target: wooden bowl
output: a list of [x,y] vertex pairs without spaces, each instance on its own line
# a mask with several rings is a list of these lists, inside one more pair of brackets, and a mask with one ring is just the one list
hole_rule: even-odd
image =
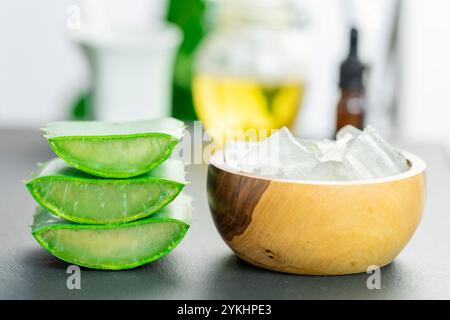
[[210,159],[207,184],[209,206],[217,229],[230,248],[242,259],[254,265],[267,269],[290,273],[309,275],[339,275],[366,272],[368,267],[373,265],[381,267],[387,265],[400,253],[412,236],[421,219],[425,197],[425,172],[426,166],[423,160],[410,153],[403,152],[410,164],[410,168],[407,172],[386,178],[364,181],[338,182],[314,182],[281,180],[264,178],[238,172],[228,168],[222,161],[222,155],[220,151]]

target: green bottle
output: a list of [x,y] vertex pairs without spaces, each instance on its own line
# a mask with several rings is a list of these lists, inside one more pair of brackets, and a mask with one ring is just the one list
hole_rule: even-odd
[[168,9],[167,20],[168,21],[177,25],[182,29],[184,36],[183,41],[181,45],[176,59],[174,72],[172,94],[172,115],[176,118],[184,120],[195,120],[197,117],[194,110],[191,87],[193,59],[195,50],[207,32],[204,24],[205,4],[205,0],[170,0]]

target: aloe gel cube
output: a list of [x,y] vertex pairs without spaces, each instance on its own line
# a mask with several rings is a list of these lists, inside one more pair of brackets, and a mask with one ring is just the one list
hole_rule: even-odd
[[43,208],[37,208],[32,227],[32,234],[41,246],[53,255],[67,262],[88,268],[118,270],[137,267],[155,260],[168,253],[178,245],[186,233],[190,224],[191,200],[188,196],[180,195],[175,201],[149,217],[124,224],[100,225],[88,225],[78,224],[64,220],[51,214]]
[[180,140],[184,130],[184,122],[172,118],[159,118],[139,121],[112,123],[93,121],[72,121],[52,122],[42,129],[51,147],[58,156],[74,167],[87,173],[101,177],[110,178],[126,178],[141,175],[156,167],[169,157]]
[[70,221],[89,224],[101,224],[122,223],[131,221],[148,216],[168,204],[179,194],[186,184],[185,177],[184,165],[181,161],[169,159],[158,167],[147,173],[137,177],[125,179],[103,179],[87,174],[68,165],[61,159],[56,158],[41,166],[41,170],[26,185],[34,198],[40,205],[56,215]]

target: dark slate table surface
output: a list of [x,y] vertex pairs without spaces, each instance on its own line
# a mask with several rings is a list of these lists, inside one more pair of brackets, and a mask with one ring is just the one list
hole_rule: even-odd
[[217,233],[209,212],[206,200],[206,165],[192,165],[188,167],[190,185],[187,192],[193,196],[195,209],[191,228],[180,246],[164,258],[139,268],[123,271],[99,271],[81,268],[81,290],[69,290],[66,286],[68,264],[50,255],[35,242],[30,233],[33,209],[36,205],[21,181],[27,179],[36,162],[45,161],[53,156],[45,141],[36,130],[0,130],[0,299],[84,299],[94,298],[109,299],[257,299],[407,299],[450,298],[450,161],[445,149],[437,145],[401,145],[405,148],[421,156],[428,164],[428,191],[426,207],[423,219],[415,235],[406,248],[394,262],[381,270],[381,290],[369,290],[366,285],[368,274],[333,277],[296,276],[258,269],[236,258]]

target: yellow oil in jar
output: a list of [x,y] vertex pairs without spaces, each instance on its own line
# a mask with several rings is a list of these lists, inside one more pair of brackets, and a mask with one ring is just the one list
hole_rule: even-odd
[[256,132],[256,139],[265,138],[272,129],[278,129],[284,126],[291,127],[299,110],[300,105],[303,99],[305,82],[265,82],[252,79],[225,77],[211,75],[199,74],[194,79],[193,85],[194,105],[199,118],[214,140],[218,145],[222,145],[229,139],[245,139],[254,140],[253,137],[241,136],[242,132]]

